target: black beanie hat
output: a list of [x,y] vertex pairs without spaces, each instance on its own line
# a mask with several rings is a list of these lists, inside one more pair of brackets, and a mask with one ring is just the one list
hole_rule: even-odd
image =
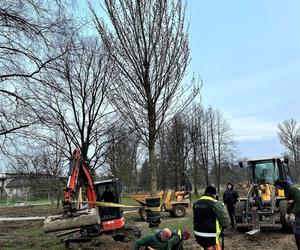
[[214,195],[218,192],[216,192],[216,188],[212,186],[207,186],[205,190],[206,195],[207,194]]

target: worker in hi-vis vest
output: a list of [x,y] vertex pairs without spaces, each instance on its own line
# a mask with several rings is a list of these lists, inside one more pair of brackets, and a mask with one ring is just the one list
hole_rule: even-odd
[[214,249],[218,250],[220,249],[219,238],[223,229],[227,227],[230,223],[228,215],[225,208],[220,201],[217,200],[216,189],[212,186],[208,186],[205,190],[204,196],[201,196],[199,200],[193,204],[193,209],[194,217],[193,221],[194,225],[194,234],[197,241],[205,250],[210,250]]

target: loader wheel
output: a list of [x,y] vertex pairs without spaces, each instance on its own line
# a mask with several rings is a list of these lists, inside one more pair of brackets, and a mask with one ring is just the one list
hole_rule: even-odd
[[280,217],[280,221],[282,225],[282,230],[285,232],[289,233],[293,233],[293,223],[287,220],[286,219],[287,209],[288,205],[286,200],[283,200],[279,202],[279,209]]
[[139,208],[139,214],[142,221],[146,221],[147,217],[146,210],[147,209],[143,206]]
[[235,217],[236,223],[243,223],[244,212],[246,209],[246,203],[244,202],[238,202],[235,206]]
[[184,217],[186,213],[186,210],[184,206],[182,205],[175,205],[173,209],[173,213],[175,217]]

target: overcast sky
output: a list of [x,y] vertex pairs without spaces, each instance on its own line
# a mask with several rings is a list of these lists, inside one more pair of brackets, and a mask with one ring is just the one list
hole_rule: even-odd
[[300,122],[300,0],[253,0],[249,1],[233,0],[220,1],[206,0],[189,0],[187,13],[190,24],[189,32],[190,38],[191,55],[192,59],[189,70],[201,75],[204,82],[202,95],[205,105],[211,105],[220,110],[231,126],[233,134],[238,143],[238,149],[243,157],[253,158],[274,155],[278,155],[284,151],[277,136],[277,125],[286,119],[293,118]]

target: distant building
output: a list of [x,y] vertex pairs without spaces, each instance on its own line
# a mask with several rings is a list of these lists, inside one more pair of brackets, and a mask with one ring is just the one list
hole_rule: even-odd
[[0,198],[3,198],[1,197],[6,196],[6,193],[5,186],[7,183],[7,178],[5,174],[3,173],[4,174],[0,174]]
[[7,185],[12,179],[17,177],[17,175],[14,175],[10,173],[3,173],[1,174],[0,175],[0,181],[1,183],[0,187],[1,185],[0,192],[0,198],[2,199],[6,198],[8,194],[8,190],[6,188]]
[[41,173],[32,173],[28,174],[14,173],[6,173],[1,175],[0,176],[1,187],[0,192],[0,198],[4,199],[5,198],[14,198],[16,199],[21,198],[27,200],[29,200],[48,196],[58,192],[58,191],[62,190],[65,182],[65,178],[60,177],[56,177],[52,175]]

